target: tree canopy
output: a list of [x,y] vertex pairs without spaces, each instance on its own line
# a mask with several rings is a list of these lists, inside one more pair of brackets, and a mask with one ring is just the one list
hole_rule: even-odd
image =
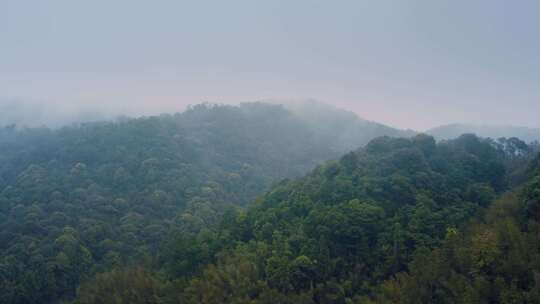
[[[213,236],[223,214],[234,213],[231,209],[244,207],[282,178],[301,176],[317,164],[346,152],[335,148],[332,137],[315,129],[301,117],[281,106],[262,103],[246,103],[239,106],[202,104],[194,106],[182,113],[134,119],[79,124],[58,129],[38,128],[22,128],[12,125],[0,128],[0,303],[43,303],[73,298],[81,281],[88,277],[120,267],[137,264],[142,260],[166,256],[171,259],[161,262],[168,267],[167,273],[193,273],[197,268],[182,261],[192,256],[204,264],[214,255],[217,245],[196,245]],[[187,248],[182,251],[168,250],[174,245]],[[363,138],[357,142],[350,142],[351,147],[365,143]],[[401,132],[390,128],[381,130],[381,135],[388,131]]]
[[540,218],[540,158],[532,159],[536,148],[516,138],[483,139],[471,134],[440,142],[425,134],[399,138],[410,133],[355,119],[351,114],[324,110],[300,114],[280,106],[261,103],[248,103],[238,106],[198,105],[178,114],[75,125],[59,129],[7,127],[0,129],[0,303],[325,303],[484,303],[501,302],[532,303],[538,299],[538,230]]

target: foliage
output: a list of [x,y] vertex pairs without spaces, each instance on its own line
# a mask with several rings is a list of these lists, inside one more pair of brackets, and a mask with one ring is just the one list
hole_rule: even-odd
[[525,186],[504,196],[492,205],[480,221],[474,222],[461,232],[448,233],[442,245],[434,250],[418,250],[407,271],[399,273],[381,285],[376,297],[377,303],[540,303],[540,224],[539,219],[534,211],[540,194],[540,170],[533,164],[530,171],[534,173]]
[[[383,283],[395,276],[411,276],[403,272],[414,264],[422,268],[418,271],[428,283],[443,270],[430,269],[425,257],[430,251],[445,245],[447,235],[453,235],[497,196],[508,188],[508,183],[505,165],[509,158],[505,152],[493,146],[489,140],[482,140],[472,135],[465,135],[455,140],[436,144],[432,137],[419,135],[410,139],[376,138],[364,148],[318,167],[304,178],[280,183],[245,212],[226,218],[216,238],[226,235],[236,246],[228,246],[218,254],[225,257],[205,267],[200,274],[193,277],[185,290],[185,303],[265,303],[270,296],[270,303],[342,303],[369,302],[382,286],[390,290],[403,282]],[[500,258],[500,252],[492,250],[493,232],[479,235],[476,262],[479,267],[487,267]],[[424,299],[428,302],[436,298],[429,294],[413,294],[409,299]],[[389,290],[390,298],[400,300],[404,297]]]
[[[351,146],[364,144],[369,135],[352,136],[370,123],[353,119],[347,114],[328,114],[328,124],[317,126],[311,116],[301,117],[280,106],[250,103],[237,106],[197,105],[180,114],[77,125],[56,130],[4,128],[0,132],[0,303],[146,303],[434,303],[484,303],[499,302],[534,303],[540,294],[538,256],[540,228],[540,158],[530,162],[534,149],[515,138],[492,140],[465,134],[454,140],[438,142],[423,133],[410,138],[377,137],[358,150],[346,153]],[[400,131],[369,124],[368,134]],[[297,178],[318,163],[323,163],[302,178]],[[339,160],[326,161],[345,153]]]
[[136,264],[145,257],[158,258],[168,276],[177,277],[194,273],[199,265],[211,262],[217,251],[228,239],[223,234],[209,246],[207,240],[212,240],[223,214],[234,214],[234,209],[246,205],[280,179],[302,175],[316,164],[345,152],[334,148],[330,137],[314,129],[302,119],[281,106],[258,103],[248,103],[236,106],[197,105],[180,114],[75,125],[55,130],[43,128],[24,130],[11,125],[0,130],[0,303],[43,303],[72,298],[81,282],[94,274]]

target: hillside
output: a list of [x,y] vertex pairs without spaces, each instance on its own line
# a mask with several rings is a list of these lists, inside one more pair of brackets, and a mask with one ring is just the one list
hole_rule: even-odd
[[[168,240],[181,236],[197,235],[219,224],[222,214],[232,209],[246,205],[282,178],[300,176],[318,164],[346,152],[345,148],[366,140],[361,127],[342,125],[324,128],[338,134],[343,127],[355,131],[361,139],[335,149],[333,138],[313,128],[302,119],[282,106],[259,103],[247,103],[239,106],[196,105],[183,113],[110,122],[86,123],[55,129],[29,129],[10,126],[0,129],[0,303],[51,303],[74,296],[80,281],[89,275],[156,257]],[[320,126],[335,119],[336,111],[321,117]]]
[[466,124],[451,124],[434,128],[425,132],[437,138],[438,140],[451,139],[455,138],[465,133],[472,133],[482,137],[487,137],[495,139],[502,137],[510,138],[512,137],[516,137],[528,143],[536,141],[540,141],[540,129],[514,126],[486,126]]
[[[380,284],[405,270],[420,248],[439,248],[449,231],[456,231],[466,226],[470,219],[485,210],[495,198],[509,188],[508,178],[512,168],[507,162],[515,157],[493,146],[491,140],[483,140],[471,135],[465,135],[455,140],[437,144],[433,138],[425,135],[419,135],[410,139],[376,138],[363,148],[320,166],[303,178],[281,182],[244,212],[226,215],[216,231],[188,239],[178,236],[161,255],[158,269],[122,268],[98,276],[86,282],[80,291],[77,303],[95,303],[106,300],[112,295],[124,298],[134,297],[123,293],[122,288],[142,284],[139,295],[153,296],[156,301],[179,301],[183,303],[365,303],[376,295]],[[158,273],[167,274],[164,280]]]
[[[273,292],[281,295],[285,303],[344,303],[345,299],[368,293],[371,285],[403,268],[416,249],[423,246],[431,247],[439,245],[447,230],[462,225],[481,208],[487,206],[495,196],[506,188],[506,176],[502,156],[488,144],[472,136],[466,136],[450,142],[437,145],[433,138],[421,135],[410,140],[383,138],[375,139],[363,150],[346,155],[337,162],[328,163],[302,179],[277,186],[233,226],[246,227],[236,234],[252,250],[263,250],[263,254],[259,254],[246,263],[264,264],[263,268],[246,268],[256,273],[245,273],[265,283],[254,300]],[[203,274],[202,281],[193,281],[194,288],[190,289],[187,296],[193,303],[206,293],[207,288],[220,288],[210,270]],[[234,297],[245,297],[233,288],[232,295],[223,290],[217,295],[227,302],[234,302]],[[230,276],[226,260],[215,267],[218,276]],[[250,251],[241,246],[231,253],[232,258]],[[237,290],[245,290],[246,286],[242,286]]]
[[399,273],[379,286],[374,303],[539,303],[540,295],[540,213],[540,155],[528,169],[528,181],[522,186],[504,195],[490,206],[486,213],[459,231],[448,231],[443,243],[433,250],[423,249],[416,252],[406,271]]

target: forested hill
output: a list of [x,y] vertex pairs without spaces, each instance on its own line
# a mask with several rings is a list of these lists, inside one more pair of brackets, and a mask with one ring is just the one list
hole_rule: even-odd
[[[228,260],[235,261],[237,256],[245,256],[245,272],[242,276],[252,277],[251,282],[264,282],[262,286],[233,286],[231,290],[219,290],[218,295],[224,303],[234,303],[235,299],[250,296],[240,293],[251,288],[258,289],[251,300],[261,300],[278,295],[285,303],[344,303],[345,299],[368,294],[371,285],[405,267],[416,248],[438,246],[448,230],[459,227],[481,208],[487,206],[495,196],[507,188],[507,177],[504,165],[504,155],[487,143],[471,135],[437,145],[432,137],[421,135],[411,139],[378,138],[369,143],[365,149],[345,155],[337,162],[328,162],[304,178],[278,185],[231,226],[235,227],[237,238],[244,243],[231,252]],[[187,296],[194,304],[212,288],[221,288],[220,278],[232,275],[226,258],[215,268],[204,272],[202,279],[193,281]],[[248,252],[258,252],[257,256],[250,256]],[[219,299],[209,303],[219,303]]]
[[[53,130],[44,128],[30,129],[8,126],[0,129],[0,303],[46,303],[73,297],[81,279],[92,274],[155,256],[163,242],[171,235],[192,235],[219,222],[221,214],[231,207],[245,205],[282,178],[300,176],[321,162],[338,156],[350,148],[367,143],[361,126],[330,125],[321,132],[294,113],[281,106],[258,103],[247,103],[239,106],[197,105],[183,113],[111,122],[87,123]],[[341,134],[344,128],[353,134],[351,142],[336,149],[334,134]],[[321,115],[319,126],[324,126],[338,112]],[[390,129],[381,129],[381,133],[372,135],[383,135]]]
[[540,175],[540,154],[527,170],[528,181],[522,186],[506,194],[492,204],[485,214],[468,225],[465,229],[448,231],[442,244],[437,248],[430,250],[426,248],[417,251],[406,270],[387,280],[378,287],[372,303],[540,303]]
[[[136,304],[138,298],[152,299],[150,303],[400,303],[401,282],[391,283],[394,276],[413,269],[410,265],[418,255],[444,245],[449,234],[459,233],[476,216],[483,213],[493,200],[510,188],[509,173],[522,164],[515,158],[530,157],[527,153],[510,154],[490,140],[480,139],[473,135],[465,135],[455,140],[436,143],[431,136],[419,135],[410,139],[376,138],[363,148],[320,166],[303,178],[282,181],[246,211],[226,215],[218,230],[189,238],[178,236],[162,254],[157,267],[123,267],[97,276],[85,282],[79,291],[77,303],[104,303],[113,296]],[[128,294],[123,291],[127,288],[138,292]],[[430,297],[417,299],[429,304]],[[416,285],[408,285],[414,291]],[[415,294],[410,299],[414,304]]]

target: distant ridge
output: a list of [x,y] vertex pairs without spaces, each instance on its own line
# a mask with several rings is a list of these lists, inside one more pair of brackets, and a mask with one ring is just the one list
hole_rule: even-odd
[[451,139],[455,138],[465,133],[473,133],[482,137],[498,138],[503,137],[516,137],[526,142],[540,141],[540,128],[533,128],[517,126],[502,126],[484,125],[462,124],[449,124],[430,129],[426,133],[431,135],[440,140]]
[[338,108],[333,106],[316,100],[311,99],[306,101],[286,103],[284,106],[309,125],[313,129],[322,136],[327,137],[329,141],[333,143],[333,147],[337,150],[345,151],[352,150],[365,145],[372,139],[380,136],[399,137],[411,137],[417,134],[417,131],[397,129],[380,123],[367,120],[350,111]]

